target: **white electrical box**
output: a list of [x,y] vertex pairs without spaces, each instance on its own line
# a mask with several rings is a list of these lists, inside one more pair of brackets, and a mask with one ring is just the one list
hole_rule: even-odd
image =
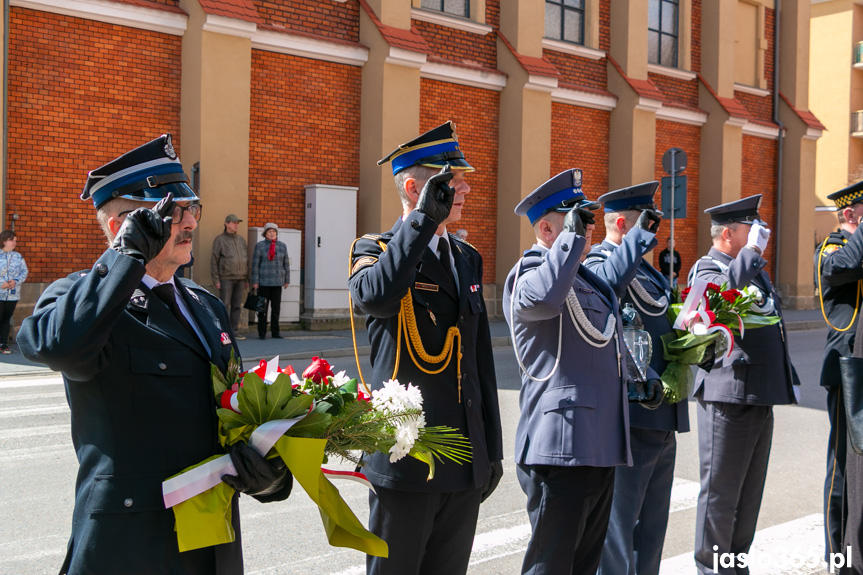
[[[280,314],[279,322],[299,322],[300,311],[301,277],[300,263],[302,251],[302,234],[301,230],[279,228],[278,240],[286,244],[289,258],[290,282],[288,288],[282,290]],[[248,240],[250,275],[254,248],[257,243],[264,240],[263,233],[263,227],[248,227]],[[249,311],[249,324],[256,323],[256,313]]]
[[305,252],[304,313],[313,317],[348,317],[348,256],[351,245],[356,238],[357,198],[358,188],[332,185],[315,184],[305,186],[306,202],[305,216],[306,238]]

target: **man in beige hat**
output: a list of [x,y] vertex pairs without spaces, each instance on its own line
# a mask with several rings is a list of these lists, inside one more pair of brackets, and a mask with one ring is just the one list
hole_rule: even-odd
[[238,232],[241,220],[234,214],[230,214],[225,218],[224,231],[214,239],[211,260],[211,274],[213,283],[219,291],[221,300],[229,311],[231,327],[236,339],[246,339],[238,334],[239,323],[245,292],[248,287],[248,250],[246,242]]

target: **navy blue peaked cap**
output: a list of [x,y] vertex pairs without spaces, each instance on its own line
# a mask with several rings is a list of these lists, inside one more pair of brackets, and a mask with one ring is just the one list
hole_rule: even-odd
[[466,161],[458,143],[454,124],[451,120],[441,125],[400,146],[376,163],[382,165],[387,162],[392,162],[393,175],[413,166],[423,166],[435,168],[442,168],[448,165],[454,170],[475,171],[473,167]]
[[758,194],[730,202],[704,210],[705,213],[711,215],[711,223],[719,225],[733,223],[739,223],[752,224],[761,219],[758,212],[762,199],[762,194]]
[[174,150],[171,139],[171,134],[164,134],[158,138],[124,154],[99,168],[90,172],[81,196],[82,200],[92,199],[97,209],[112,199],[121,197],[139,201],[148,201],[157,202],[171,193],[177,201],[200,200],[188,184],[188,179]]
[[544,215],[552,211],[567,212],[574,207],[584,205],[590,209],[599,206],[588,200],[582,190],[582,169],[573,168],[560,173],[542,184],[522,200],[515,208],[516,215],[527,216],[532,224]]
[[609,192],[599,197],[598,201],[604,205],[604,212],[616,212],[630,210],[656,209],[654,201],[654,196],[659,186],[659,181],[652,181],[635,185]]
[[863,180],[862,180],[831,194],[826,197],[835,203],[836,208],[841,210],[854,204],[863,201]]

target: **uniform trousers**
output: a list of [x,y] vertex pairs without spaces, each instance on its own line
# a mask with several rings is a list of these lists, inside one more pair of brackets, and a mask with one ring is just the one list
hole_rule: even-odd
[[523,490],[527,496],[527,510],[532,530],[522,567],[522,574],[539,575],[590,575],[595,574],[599,564],[611,510],[615,471],[615,467],[595,467],[583,466],[571,467],[518,464],[517,476]]
[[696,519],[695,560],[700,574],[749,575],[748,567],[736,567],[713,569],[714,553],[748,553],[754,537],[766,476],[774,423],[772,406],[743,405],[720,402],[706,402],[698,399],[697,420],[699,438],[700,486]]
[[616,468],[614,480],[614,494],[609,522],[598,573],[602,575],[658,575],[668,521],[676,451],[676,432],[630,427],[630,438],[633,466]]
[[219,291],[221,301],[229,311],[231,327],[235,335],[238,333],[239,323],[244,301],[244,295],[246,280],[242,278],[240,279],[221,279]]
[[847,507],[847,515],[842,548],[836,551],[846,554],[849,546],[852,568],[845,567],[841,571],[842,575],[863,575],[863,457],[855,453],[848,447],[845,472],[845,496]]
[[826,387],[827,393],[827,408],[831,427],[828,439],[826,474],[824,486],[824,496],[825,552],[825,560],[829,560],[829,554],[841,551],[843,519],[846,514],[843,496],[843,491],[845,483],[845,474],[847,443],[846,438],[847,431],[846,418],[841,385]]
[[[278,336],[280,331],[279,321],[282,286],[259,286],[258,295],[267,298],[270,311],[271,330],[272,336]],[[259,336],[265,336],[267,329],[267,311],[265,308],[264,313],[257,313],[257,328]]]
[[452,492],[411,492],[375,486],[376,492],[369,492],[369,530],[380,537],[388,544],[389,558],[367,556],[367,575],[459,575],[467,572],[483,489],[474,489]]
[[8,344],[9,335],[11,327],[14,311],[19,301],[15,300],[13,301],[0,301],[0,344]]

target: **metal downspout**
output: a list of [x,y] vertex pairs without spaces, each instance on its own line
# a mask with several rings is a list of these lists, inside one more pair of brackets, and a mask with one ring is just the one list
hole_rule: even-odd
[[774,50],[773,120],[779,127],[779,132],[776,169],[776,203],[777,217],[774,243],[775,247],[774,278],[774,283],[780,286],[781,237],[782,213],[782,176],[784,140],[785,135],[784,126],[779,117],[779,80],[780,58],[780,32],[781,0],[775,0]]
[[2,91],[3,89],[2,100],[3,113],[2,122],[2,145],[3,149],[2,166],[2,189],[0,189],[0,230],[6,227],[5,220],[6,214],[8,170],[8,118],[9,114],[8,109],[8,77],[9,69],[10,23],[10,0],[4,0],[3,68]]

